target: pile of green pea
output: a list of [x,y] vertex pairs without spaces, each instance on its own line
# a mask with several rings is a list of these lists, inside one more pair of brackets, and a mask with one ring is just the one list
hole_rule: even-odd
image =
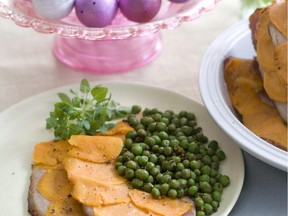
[[197,216],[210,215],[218,209],[222,194],[224,188],[230,184],[230,180],[228,176],[220,173],[219,168],[220,164],[226,157],[225,153],[219,148],[218,142],[214,140],[210,141],[202,132],[202,128],[197,125],[195,114],[191,112],[183,111],[176,113],[171,110],[167,110],[163,112],[155,108],[151,109],[145,108],[140,119],[136,114],[141,113],[141,107],[137,105],[133,105],[131,114],[125,119],[135,130],[127,133],[123,149],[117,160],[115,165],[119,174],[129,180],[132,187],[138,189],[151,193],[154,198],[160,198],[164,196],[174,199],[186,196],[190,197],[194,201]]

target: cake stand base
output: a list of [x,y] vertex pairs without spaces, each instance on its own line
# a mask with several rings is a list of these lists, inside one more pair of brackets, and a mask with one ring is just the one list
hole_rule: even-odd
[[114,74],[124,72],[146,65],[157,57],[160,53],[162,46],[161,36],[159,32],[144,36],[134,37],[127,39],[114,39],[92,40],[77,39],[58,36],[56,36],[54,43],[53,51],[57,58],[63,63],[74,69],[100,74]]

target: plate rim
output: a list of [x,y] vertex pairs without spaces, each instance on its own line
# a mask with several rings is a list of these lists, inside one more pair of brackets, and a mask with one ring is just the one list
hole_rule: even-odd
[[[249,28],[249,23],[248,19],[243,19],[232,26],[216,38],[208,48],[205,53],[201,63],[199,77],[198,81],[202,100],[210,115],[221,129],[240,146],[244,150],[262,161],[282,170],[287,172],[288,167],[287,152],[274,146],[263,140],[249,130],[238,120],[224,101],[225,100],[222,94],[219,93],[220,85],[213,80],[217,80],[217,75],[221,72],[214,68],[221,68],[222,62],[229,52],[238,41],[251,34]],[[213,71],[213,67],[215,73],[212,73],[212,78],[208,80],[208,71]],[[231,130],[231,126],[236,127],[241,130]],[[255,151],[255,145],[249,145],[249,143],[256,143],[257,151]],[[225,110],[227,115],[223,117],[223,110]],[[248,144],[244,143],[248,141]]]

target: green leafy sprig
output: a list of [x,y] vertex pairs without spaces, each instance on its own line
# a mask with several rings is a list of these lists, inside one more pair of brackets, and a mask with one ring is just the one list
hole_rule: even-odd
[[86,79],[82,79],[80,86],[80,92],[70,89],[71,97],[64,93],[57,93],[61,101],[54,104],[54,111],[50,113],[50,117],[46,119],[46,129],[54,129],[54,135],[56,139],[66,140],[72,135],[80,134],[93,135],[100,131],[104,135],[107,130],[113,128],[115,124],[110,121],[125,117],[130,112],[130,108],[120,106],[119,103],[111,99],[111,94],[108,94],[108,88],[100,85],[91,88],[89,83]]

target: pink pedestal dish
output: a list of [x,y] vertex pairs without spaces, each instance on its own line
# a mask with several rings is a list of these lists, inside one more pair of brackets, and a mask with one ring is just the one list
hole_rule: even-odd
[[66,17],[58,21],[47,20],[38,16],[31,0],[0,0],[0,16],[12,20],[18,25],[24,27],[31,27],[37,32],[49,34],[54,33],[55,37],[53,51],[56,57],[63,63],[75,69],[88,72],[101,74],[118,73],[125,72],[145,65],[153,60],[160,54],[162,45],[160,30],[167,29],[173,29],[179,26],[184,22],[192,21],[197,19],[204,13],[213,9],[219,0],[190,0],[185,3],[178,4],[172,3],[167,0],[162,0],[162,4],[159,13],[150,22],[144,23],[137,23],[127,20],[119,10],[111,25],[101,28],[89,28],[80,23],[73,8],[71,13]]

